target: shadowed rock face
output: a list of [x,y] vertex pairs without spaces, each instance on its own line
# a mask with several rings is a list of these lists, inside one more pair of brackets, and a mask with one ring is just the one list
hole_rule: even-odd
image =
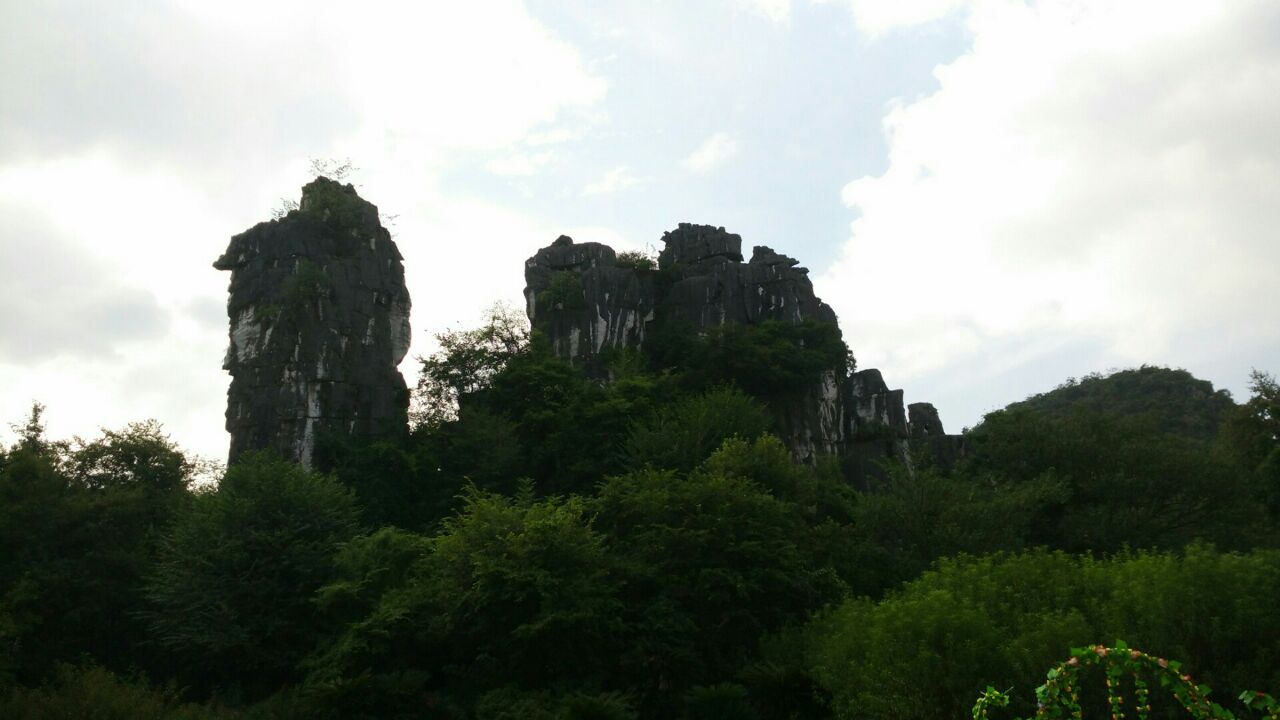
[[402,258],[387,230],[380,225],[377,208],[357,195],[353,187],[319,177],[304,187],[299,209],[278,220],[262,223],[236,236],[213,267],[231,272],[229,302],[230,344],[223,367],[232,374],[225,425],[231,436],[229,463],[248,450],[270,449],[310,467],[317,437],[332,434],[364,437],[405,431],[409,394],[397,366],[408,350],[410,300],[404,281]]
[[[744,262],[741,237],[718,227],[683,223],[665,235],[656,270],[619,266],[613,249],[598,243],[576,244],[564,235],[531,257],[525,266],[527,312],[533,327],[547,334],[556,355],[602,378],[608,376],[600,355],[609,348],[639,348],[657,323],[683,323],[699,331],[728,323],[749,325],[771,320],[797,324],[809,320],[839,325],[834,311],[816,296],[807,271],[796,260],[763,246],[754,247],[750,260]],[[850,374],[843,365],[825,371],[811,387],[768,400],[780,435],[798,458],[806,460],[839,455],[857,445],[864,445],[868,468],[876,458],[905,455],[908,437],[941,434],[941,424],[931,406],[920,403],[909,421],[901,390],[890,390],[877,369]]]
[[594,361],[604,350],[638,347],[642,344],[647,323],[654,320],[654,281],[653,274],[619,266],[613,248],[597,243],[575,244],[568,236],[561,236],[551,245],[538,251],[525,265],[527,316],[550,338],[556,356],[587,366],[589,371],[597,371]]
[[880,371],[876,369],[869,369],[851,374],[849,385],[849,399],[855,415],[855,425],[865,433],[873,429],[883,428],[896,437],[906,437],[910,434],[908,418],[903,405],[903,390],[890,390],[885,382]]
[[914,439],[921,438],[943,436],[945,432],[936,408],[930,403],[913,403],[908,406],[908,420],[910,436]]
[[806,268],[798,267],[798,261],[763,246],[756,246],[749,262],[743,262],[740,236],[709,226],[680,224],[678,228],[665,234],[663,240],[665,247],[659,257],[659,268],[677,279],[664,298],[664,306],[670,310],[672,319],[687,321],[696,327],[709,327],[727,323],[752,324],[767,320],[775,320],[797,323],[807,319],[835,323],[837,318],[831,308],[816,297]]

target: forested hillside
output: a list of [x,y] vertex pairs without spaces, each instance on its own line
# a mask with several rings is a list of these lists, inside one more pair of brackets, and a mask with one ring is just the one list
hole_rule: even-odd
[[265,453],[250,453],[212,479],[152,422],[69,442],[46,437],[37,406],[0,459],[0,718],[948,718],[965,716],[984,686],[1030,690],[1069,647],[1117,639],[1172,658],[1228,700],[1240,689],[1280,690],[1280,387],[1258,372],[1243,405],[1183,371],[1147,367],[1072,382],[992,414],[965,435],[962,459],[938,465],[925,453],[890,464],[869,490],[854,490],[843,477],[839,458],[802,465],[772,432],[769,393],[802,383],[848,351],[819,325],[741,327],[608,356],[607,383],[562,361],[513,315],[497,308],[486,327],[443,334],[440,352],[423,361],[411,433],[373,441],[319,437],[314,472]]

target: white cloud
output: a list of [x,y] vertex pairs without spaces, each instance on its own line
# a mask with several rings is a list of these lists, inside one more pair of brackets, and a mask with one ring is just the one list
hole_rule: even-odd
[[[336,1],[273,3],[175,1],[125,13],[88,3],[0,4],[0,123],[0,274],[8,283],[0,298],[4,337],[0,345],[0,443],[6,439],[5,422],[22,418],[33,398],[49,404],[50,432],[63,436],[149,417],[161,419],[180,443],[218,458],[227,450],[222,418],[228,377],[219,367],[227,342],[225,307],[227,276],[209,267],[233,235],[260,221],[282,195],[296,197],[308,156],[351,157],[362,170],[355,178],[363,195],[401,218],[398,230],[413,294],[415,331],[444,326],[459,304],[476,307],[519,290],[521,261],[556,234],[522,215],[443,192],[438,185],[451,160],[563,141],[604,96],[606,86],[572,46],[551,33],[517,0],[486,0],[451,5]],[[529,150],[494,169],[521,172],[551,161],[548,151]]]
[[609,170],[598,180],[589,184],[583,189],[582,194],[585,196],[615,193],[626,188],[639,184],[642,180],[634,175],[628,166],[618,166]]
[[818,280],[819,291],[835,306],[864,365],[893,368],[895,382],[931,377],[948,392],[973,394],[973,377],[957,377],[953,370],[990,348],[1018,341],[1025,355],[1000,361],[1026,367],[1060,352],[1065,339],[1097,343],[1103,356],[1116,365],[1158,361],[1193,367],[1229,347],[1260,347],[1280,341],[1277,226],[1280,216],[1280,50],[1271,31],[1280,23],[1280,6],[1264,3],[1073,2],[981,4],[969,18],[973,49],[936,72],[940,89],[925,98],[893,105],[883,120],[889,144],[889,167],[881,176],[858,178],[844,187],[843,198],[858,214],[840,261]]
[[784,24],[789,21],[791,12],[791,0],[738,0],[740,5],[751,12],[779,24]]
[[815,0],[815,2],[838,2],[847,6],[859,30],[870,37],[877,37],[894,30],[915,26],[941,19],[961,9],[973,4],[975,0]]
[[504,177],[531,177],[547,166],[554,160],[554,154],[550,152],[529,153],[525,152],[518,152],[490,160],[486,167],[492,174]]
[[689,171],[702,174],[712,172],[737,155],[738,149],[737,143],[732,136],[724,132],[717,132],[709,137],[684,159],[682,164]]

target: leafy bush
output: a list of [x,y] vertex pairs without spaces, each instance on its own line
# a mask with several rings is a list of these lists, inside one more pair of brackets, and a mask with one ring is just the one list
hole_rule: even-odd
[[580,275],[571,271],[559,271],[552,274],[547,287],[536,294],[535,298],[537,307],[548,311],[581,309],[586,307],[586,301]]
[[769,398],[807,389],[819,382],[824,371],[843,372],[851,358],[837,325],[811,320],[794,323],[773,320],[748,325],[729,323],[698,333],[690,326],[674,321],[666,321],[646,340],[645,351],[656,369],[671,369],[679,375],[684,386],[694,391],[732,383],[754,397]]
[[158,562],[145,590],[151,606],[146,614],[154,640],[173,652],[187,681],[206,691],[218,687],[252,698],[262,697],[295,677],[295,665],[315,641],[317,627],[310,597],[328,577],[335,549],[358,532],[359,509],[352,493],[330,477],[318,475],[264,453],[251,454],[229,469],[217,489],[198,494],[179,512],[160,545]]
[[679,400],[666,406],[631,427],[625,448],[629,467],[649,466],[682,470],[691,469],[704,460],[728,438],[754,439],[769,429],[771,422],[766,407],[734,388],[720,388],[701,395]]
[[621,608],[603,538],[590,527],[583,503],[579,499],[535,501],[527,489],[514,498],[473,491],[462,510],[424,547],[410,535],[381,533],[352,545],[338,558],[339,578],[319,592],[323,608],[350,616],[307,664],[312,670],[308,681],[325,705],[345,714],[389,714],[424,701],[446,704],[504,688],[543,690],[559,679],[573,678],[581,685],[589,685],[593,676],[604,672],[618,652]]
[[227,716],[196,705],[183,704],[174,687],[154,688],[144,678],[129,679],[115,675],[100,667],[94,666],[83,667],[63,666],[51,684],[37,688],[19,688],[0,700],[0,716],[10,720],[154,720],[212,720]]
[[285,280],[282,287],[284,310],[296,314],[311,306],[328,295],[332,288],[332,282],[324,268],[306,259],[302,259],[297,262],[292,273]]
[[652,271],[657,269],[657,263],[655,258],[641,251],[625,251],[618,254],[616,258],[616,265],[619,267],[632,269],[640,271]]
[[1280,488],[1280,385],[1272,375],[1255,370],[1251,374],[1251,388],[1253,395],[1246,403],[1233,409],[1223,424],[1219,443],[1228,455],[1251,479],[1251,494],[1269,512],[1273,527],[1280,527]]
[[684,700],[685,709],[684,717],[690,720],[756,720],[760,716],[750,702],[746,688],[732,683],[722,683],[709,686],[698,686],[690,689],[686,694]]
[[1033,546],[1033,539],[1068,499],[1070,490],[1051,472],[1027,481],[1015,483],[991,475],[948,475],[917,461],[914,471],[898,463],[888,468],[886,479],[873,483],[870,492],[859,494],[852,513],[858,544],[855,549],[861,568],[859,591],[873,596],[919,575],[939,558],[959,554],[985,554],[1001,551],[1019,551]]
[[145,633],[137,617],[143,576],[153,559],[155,529],[165,524],[183,501],[198,464],[187,458],[154,422],[132,424],[119,431],[105,430],[99,439],[68,442],[46,440],[37,408],[0,468],[0,679],[11,672],[18,681],[34,685],[48,679],[59,662],[82,662],[86,657],[113,670],[149,665],[152,653],[136,641]]
[[780,500],[748,480],[699,470],[682,477],[671,471],[647,470],[612,478],[602,485],[592,506],[598,530],[607,536],[610,549],[622,560],[625,618],[630,641],[621,662],[631,680],[647,690],[650,712],[670,711],[681,690],[699,684],[720,682],[731,676],[750,658],[761,634],[802,618],[806,612],[841,596],[844,588],[822,558],[809,553],[803,516],[793,505]]
[[421,358],[421,373],[417,388],[412,416],[416,424],[433,426],[456,418],[460,399],[488,387],[495,375],[501,372],[511,359],[529,350],[529,325],[523,314],[499,302],[490,308],[485,322],[481,327],[471,330],[452,330],[434,335],[440,349],[426,358]]
[[626,696],[618,693],[609,692],[597,694],[577,693],[569,695],[561,701],[561,720],[638,720],[639,716]]

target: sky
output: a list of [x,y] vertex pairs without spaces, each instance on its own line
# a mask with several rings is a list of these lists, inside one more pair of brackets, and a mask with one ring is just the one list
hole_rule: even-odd
[[627,249],[654,248],[679,221],[717,225],[802,260],[863,368],[876,367],[913,402],[933,401],[951,432],[976,423],[989,411],[1084,374],[1145,364],[1182,367],[1245,399],[1250,368],[1280,372],[1280,4],[1270,0],[709,0],[702,1],[470,0],[466,3],[192,0],[115,3],[35,0],[0,5],[0,443],[39,400],[52,437],[70,437],[155,417],[183,448],[213,459],[224,458],[228,275],[210,267],[232,236],[261,221],[309,179],[310,158],[351,160],[357,189],[392,219],[413,301],[413,345],[402,369],[411,385],[434,332],[475,325],[493,301],[521,302],[523,260],[562,233]]

